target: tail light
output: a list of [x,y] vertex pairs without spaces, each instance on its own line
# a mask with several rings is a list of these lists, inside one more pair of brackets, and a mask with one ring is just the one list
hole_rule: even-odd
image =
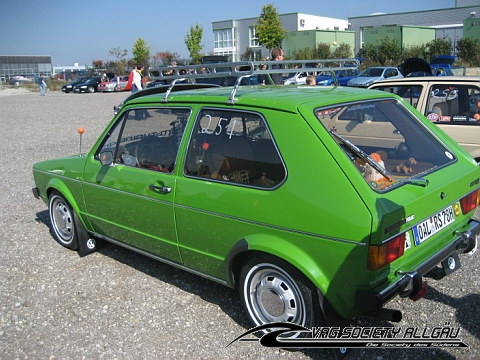
[[406,234],[402,233],[386,242],[380,245],[369,245],[368,264],[368,270],[376,270],[390,263],[403,255],[405,247]]
[[471,211],[475,209],[480,203],[480,191],[478,188],[477,190],[471,193],[460,199],[460,202],[463,214],[466,214]]

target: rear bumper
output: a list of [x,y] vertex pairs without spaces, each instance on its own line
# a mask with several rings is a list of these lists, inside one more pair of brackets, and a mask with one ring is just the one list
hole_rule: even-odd
[[480,235],[480,222],[476,221],[471,221],[467,229],[458,233],[457,237],[451,244],[416,268],[415,270],[407,272],[397,272],[397,275],[401,275],[398,281],[385,288],[381,287],[370,291],[359,291],[356,293],[355,308],[364,314],[374,313],[382,310],[383,305],[393,298],[397,296],[414,298],[423,288],[423,282],[422,277],[440,263],[454,254],[471,252],[476,248]]

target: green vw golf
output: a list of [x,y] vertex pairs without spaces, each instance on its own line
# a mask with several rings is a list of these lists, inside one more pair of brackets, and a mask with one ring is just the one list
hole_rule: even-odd
[[480,168],[467,152],[416,110],[397,96],[384,92],[353,88],[291,85],[287,86],[238,86],[242,78],[269,70],[245,70],[245,64],[238,72],[235,87],[183,83],[148,89],[132,95],[117,109],[114,118],[88,153],[36,163],[33,168],[34,195],[47,203],[53,233],[60,244],[83,254],[93,251],[105,240],[237,289],[247,315],[255,326],[276,322],[290,322],[306,327],[323,326],[365,315],[396,321],[401,319],[401,312],[383,306],[395,296],[416,300],[423,296],[427,288],[424,276],[434,269],[450,274],[460,266],[459,254],[475,252],[480,234],[480,222],[474,216],[480,200]]

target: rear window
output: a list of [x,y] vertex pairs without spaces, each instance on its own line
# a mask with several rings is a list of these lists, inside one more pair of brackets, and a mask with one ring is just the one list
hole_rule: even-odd
[[421,176],[445,165],[454,160],[454,155],[438,141],[434,135],[407,109],[394,99],[389,99],[347,104],[329,108],[318,108],[315,112],[317,117],[344,151],[367,182],[376,190],[385,190],[407,181],[422,181]]

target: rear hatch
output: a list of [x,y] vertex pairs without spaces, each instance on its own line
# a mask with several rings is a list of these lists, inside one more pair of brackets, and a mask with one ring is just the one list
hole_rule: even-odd
[[392,277],[398,270],[409,271],[418,267],[445,247],[458,236],[454,233],[465,228],[475,209],[478,199],[480,169],[464,151],[443,133],[427,122],[420,119],[408,108],[394,98],[342,104],[331,107],[322,107],[315,109],[315,115],[323,127],[323,140],[372,214],[372,232],[368,243],[375,254],[370,253],[368,270],[378,270],[378,281],[385,280],[385,270],[389,269]]

